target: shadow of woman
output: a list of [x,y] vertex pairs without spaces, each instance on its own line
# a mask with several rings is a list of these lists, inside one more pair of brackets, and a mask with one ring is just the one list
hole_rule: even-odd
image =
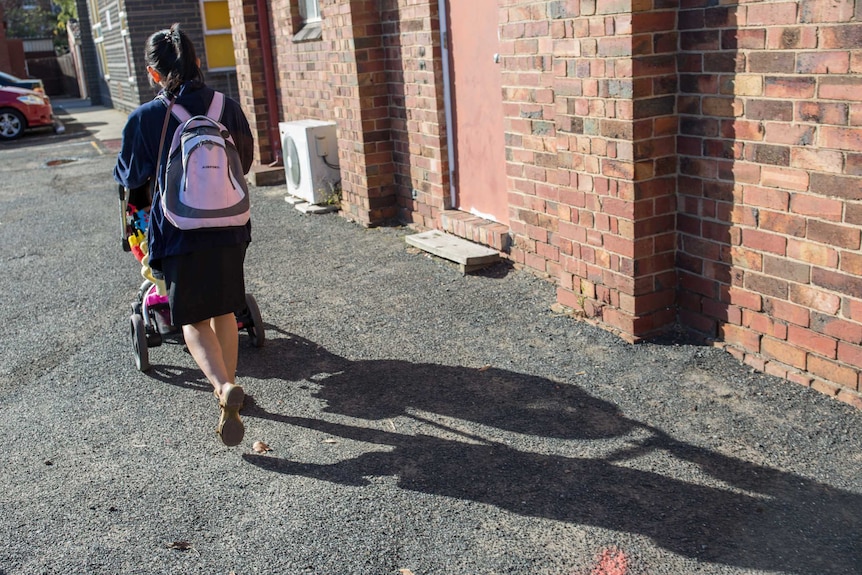
[[[593,397],[574,385],[494,368],[478,369],[390,360],[352,361],[331,354],[321,347],[294,335],[274,341],[271,361],[249,367],[258,377],[278,378],[279,354],[289,365],[281,377],[310,380],[313,395],[323,402],[321,419],[272,413],[252,401],[243,416],[263,418],[339,437],[390,447],[327,465],[249,454],[243,455],[247,462],[271,471],[357,486],[366,485],[368,476],[395,476],[403,489],[490,504],[518,514],[643,534],[665,549],[689,557],[733,566],[804,574],[859,573],[862,551],[857,539],[862,530],[862,496],[786,472],[759,465],[676,440],[659,429],[624,416],[615,404]],[[465,440],[421,434],[413,435],[386,430],[374,422],[419,411],[477,424],[502,432],[474,435],[458,432]],[[605,456],[577,457],[535,452],[535,442],[501,440],[507,432],[554,440],[590,441],[616,439],[624,446]],[[638,468],[637,459],[654,455],[668,467]],[[355,418],[348,424],[329,421],[334,415]],[[355,420],[369,421],[367,428]]]
[[591,396],[578,387],[530,375],[493,368],[472,369],[463,367],[416,363],[394,360],[354,361],[332,354],[322,347],[298,336],[287,334],[287,336],[268,341],[266,351],[251,360],[240,363],[239,375],[258,379],[309,380],[315,382],[313,396],[324,403],[323,412],[370,420],[390,419],[414,410],[428,412],[513,432],[544,437],[571,439],[597,439],[618,437],[635,429],[615,405]]

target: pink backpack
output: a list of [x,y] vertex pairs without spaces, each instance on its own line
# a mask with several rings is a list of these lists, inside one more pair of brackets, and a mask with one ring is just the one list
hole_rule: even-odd
[[216,91],[206,115],[191,116],[185,108],[171,101],[166,116],[161,141],[163,147],[168,120],[171,114],[179,120],[180,126],[174,133],[168,155],[164,188],[161,192],[161,206],[166,218],[176,227],[183,230],[237,226],[245,225],[250,219],[250,202],[240,156],[229,131],[220,121],[224,107],[224,95]]

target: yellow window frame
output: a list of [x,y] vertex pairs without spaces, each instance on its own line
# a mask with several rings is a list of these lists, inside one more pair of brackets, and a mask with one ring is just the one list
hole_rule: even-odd
[[236,68],[236,61],[230,25],[230,14],[227,0],[201,0],[201,11],[204,35],[204,47],[207,60],[207,68],[211,71],[231,70]]

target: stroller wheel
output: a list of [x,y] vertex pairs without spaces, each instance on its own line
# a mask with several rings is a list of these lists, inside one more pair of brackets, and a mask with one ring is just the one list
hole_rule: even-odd
[[259,308],[254,297],[250,294],[246,294],[246,298],[247,312],[251,323],[245,327],[251,339],[253,347],[263,347],[265,340],[265,332]]
[[132,342],[135,354],[135,362],[138,369],[143,372],[147,371],[150,367],[148,353],[147,336],[143,318],[140,314],[133,314],[130,319],[131,333]]

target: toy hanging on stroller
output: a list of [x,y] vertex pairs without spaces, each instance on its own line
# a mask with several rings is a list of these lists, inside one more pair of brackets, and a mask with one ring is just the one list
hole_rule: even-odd
[[[146,371],[151,367],[148,348],[160,346],[166,339],[182,340],[182,328],[171,324],[170,306],[163,281],[155,278],[149,266],[146,234],[149,221],[149,199],[152,194],[148,183],[145,187],[132,190],[119,185],[122,247],[124,251],[131,252],[141,264],[141,274],[144,278],[132,307],[130,330],[137,368],[141,371]],[[254,347],[263,347],[265,340],[265,333],[258,305],[251,294],[245,293],[246,309],[236,314],[238,330],[246,330]]]

